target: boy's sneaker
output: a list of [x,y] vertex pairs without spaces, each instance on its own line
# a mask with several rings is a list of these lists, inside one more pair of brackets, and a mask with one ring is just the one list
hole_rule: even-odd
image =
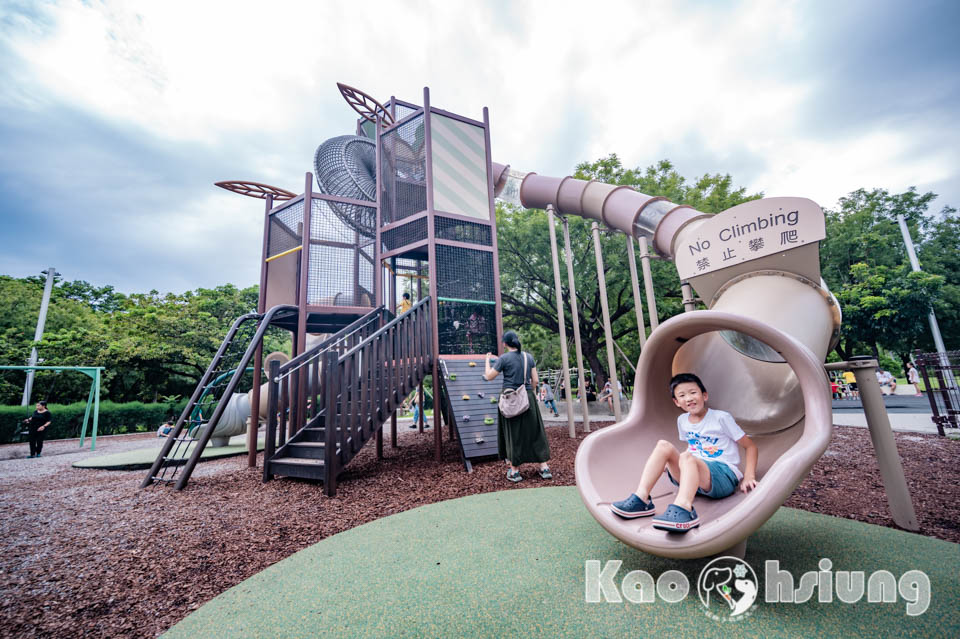
[[673,532],[686,532],[692,528],[699,527],[700,520],[693,506],[689,511],[675,504],[671,504],[663,514],[653,519],[653,527],[657,529]]
[[623,518],[630,519],[653,515],[655,512],[655,508],[651,499],[644,503],[636,494],[632,494],[624,500],[611,503],[610,508],[614,513]]

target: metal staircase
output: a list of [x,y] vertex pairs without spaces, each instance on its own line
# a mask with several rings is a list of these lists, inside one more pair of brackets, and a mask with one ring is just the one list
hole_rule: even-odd
[[432,303],[428,296],[397,318],[381,307],[365,318],[378,314],[376,323],[370,319],[360,326],[360,320],[338,334],[337,340],[324,342],[285,364],[272,361],[268,375],[268,417],[263,478],[265,482],[278,475],[323,481],[326,495],[335,495],[338,475],[397,409],[405,396],[418,386],[431,369],[433,357],[430,334]]

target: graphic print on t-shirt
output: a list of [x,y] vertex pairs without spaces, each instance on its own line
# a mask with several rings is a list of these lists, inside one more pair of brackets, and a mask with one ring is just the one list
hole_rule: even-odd
[[699,450],[701,457],[710,458],[716,458],[723,454],[724,449],[718,448],[719,438],[688,432],[688,436],[689,452],[697,454]]

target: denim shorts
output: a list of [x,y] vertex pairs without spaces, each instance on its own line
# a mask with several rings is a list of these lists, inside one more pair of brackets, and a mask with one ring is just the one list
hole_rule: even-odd
[[[707,493],[698,487],[696,494],[715,499],[719,499],[727,497],[734,493],[739,482],[739,480],[729,465],[723,462],[711,460],[702,460],[707,464],[711,478],[711,488]],[[675,485],[679,485],[667,468],[668,479]]]

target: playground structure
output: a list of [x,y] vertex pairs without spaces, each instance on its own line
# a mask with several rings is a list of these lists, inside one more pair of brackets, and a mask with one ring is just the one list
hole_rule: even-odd
[[[320,145],[313,161],[320,192],[313,192],[313,176],[307,173],[303,195],[251,182],[217,183],[225,188],[266,199],[259,311],[238,319],[143,483],[171,482],[181,489],[231,401],[218,401],[209,419],[191,417],[198,397],[233,397],[243,375],[222,375],[252,366],[248,435],[251,466],[258,420],[266,420],[265,481],[278,474],[322,480],[327,495],[335,494],[337,476],[368,440],[375,438],[382,456],[383,425],[389,420],[396,445],[396,411],[405,397],[422,383],[431,374],[439,401],[435,416],[436,459],[440,459],[443,421],[456,433],[465,465],[496,450],[496,430],[479,404],[491,397],[481,385],[479,354],[496,350],[502,333],[494,196],[548,212],[555,248],[554,215],[592,219],[595,247],[601,225],[627,234],[630,254],[638,241],[645,276],[649,268],[648,245],[677,264],[687,313],[658,324],[649,277],[645,277],[652,333],[646,341],[636,280],[632,271],[642,349],[629,414],[621,420],[618,396],[613,394],[618,423],[585,439],[576,459],[577,486],[588,510],[606,530],[628,544],[654,554],[690,558],[726,551],[742,554],[746,538],[771,517],[825,451],[832,433],[830,390],[823,362],[839,332],[842,315],[819,273],[819,243],[826,235],[821,207],[804,198],[767,198],[711,215],[621,186],[520,173],[491,160],[488,113],[480,122],[431,107],[426,88],[422,106],[392,98],[383,104],[343,84],[340,92],[360,114],[356,136],[337,136]],[[709,388],[712,404],[730,412],[761,449],[757,490],[699,506],[704,524],[678,541],[644,523],[616,519],[606,505],[631,490],[644,458],[659,439],[675,440],[678,411],[663,388],[672,373],[696,372]],[[873,373],[877,362],[861,361],[832,366],[855,370],[894,519],[902,527],[916,530],[916,520]],[[261,382],[262,338],[271,325],[293,333],[291,360],[268,365],[265,410]],[[394,314],[398,277],[416,278],[419,301],[399,317]],[[663,478],[651,494],[660,507],[673,490]],[[608,316],[600,248],[596,252],[602,306]],[[197,441],[189,460],[178,457],[174,447]],[[607,353],[612,375],[616,369],[607,320]],[[207,390],[217,379],[230,379],[220,394]],[[559,269],[554,251],[554,274],[560,315]],[[694,290],[710,310],[694,311]],[[568,369],[565,332],[561,330],[564,371]],[[583,384],[583,366],[578,347],[577,368]],[[572,299],[568,236],[565,232]]]

